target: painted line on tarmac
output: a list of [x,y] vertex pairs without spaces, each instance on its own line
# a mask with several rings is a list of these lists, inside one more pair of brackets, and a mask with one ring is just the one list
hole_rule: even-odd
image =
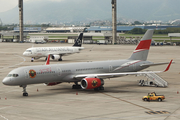
[[164,119],[165,120],[167,119],[172,115],[178,110],[180,109],[180,107],[177,108],[177,109]]
[[17,64],[10,66],[5,67],[1,69],[0,70],[8,69],[8,68],[17,66],[23,64],[26,60],[24,57],[17,55],[14,54],[14,55],[19,57],[23,59],[23,62],[21,62]]
[[119,100],[133,105],[147,110],[152,111],[154,111],[150,109],[139,105],[133,103],[119,98],[113,96],[105,93],[99,92],[101,93],[112,98],[118,99]]
[[9,120],[7,118],[1,115],[0,116],[0,117],[6,120]]

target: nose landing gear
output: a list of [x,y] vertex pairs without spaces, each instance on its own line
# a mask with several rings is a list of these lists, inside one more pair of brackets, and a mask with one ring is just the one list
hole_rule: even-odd
[[23,91],[21,92],[23,92],[23,96],[28,96],[28,94],[26,90],[27,85],[22,85],[19,87],[23,87]]

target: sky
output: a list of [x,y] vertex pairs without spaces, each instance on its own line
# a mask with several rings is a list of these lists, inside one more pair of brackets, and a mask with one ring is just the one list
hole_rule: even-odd
[[[0,12],[3,12],[11,9],[17,6],[18,5],[18,1],[20,0],[0,0]],[[28,1],[30,0],[24,0],[24,2]]]
[[[4,12],[9,10],[17,6],[18,5],[18,1],[20,0],[0,0],[0,12]],[[24,2],[31,1],[33,0],[23,0]],[[53,1],[63,1],[61,0],[50,0]]]

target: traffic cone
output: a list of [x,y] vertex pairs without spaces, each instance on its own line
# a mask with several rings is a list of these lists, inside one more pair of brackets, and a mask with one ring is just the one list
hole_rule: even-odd
[[179,91],[177,91],[177,94],[179,94]]
[[76,95],[78,95],[78,92],[76,92]]
[[39,91],[37,88],[37,93]]
[[5,99],[6,100],[7,100],[6,96]]

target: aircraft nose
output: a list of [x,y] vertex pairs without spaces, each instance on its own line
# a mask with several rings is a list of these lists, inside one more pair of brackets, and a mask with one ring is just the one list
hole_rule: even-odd
[[25,57],[26,53],[26,52],[24,52],[23,54]]
[[4,85],[11,85],[11,81],[10,78],[4,78],[2,82]]

